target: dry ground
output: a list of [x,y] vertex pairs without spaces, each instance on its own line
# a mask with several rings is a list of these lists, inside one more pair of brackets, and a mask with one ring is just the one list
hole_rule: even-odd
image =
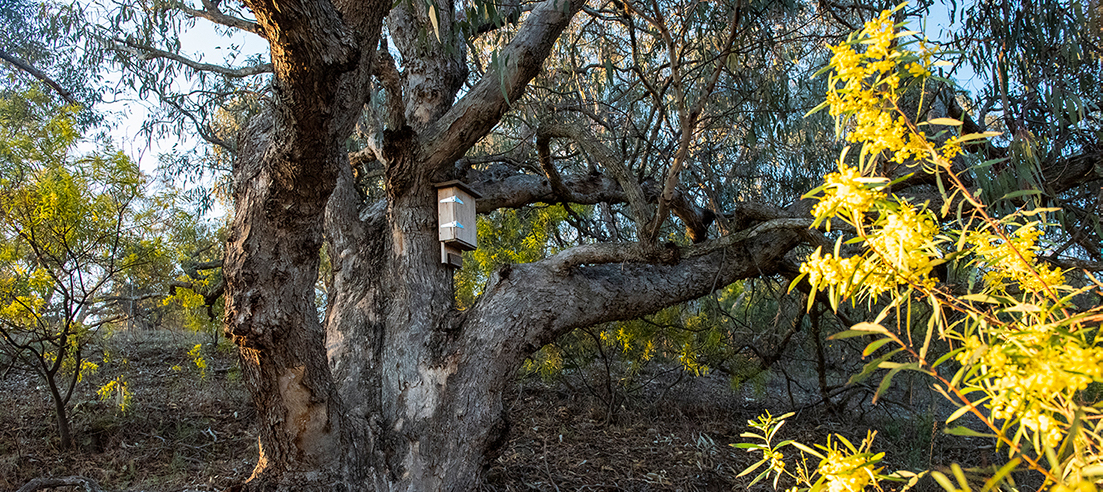
[[[0,375],[0,491],[16,489],[35,477],[81,475],[95,480],[106,490],[148,491],[221,490],[248,478],[257,454],[251,411],[232,349],[205,344],[203,353],[210,366],[204,379],[186,353],[197,343],[210,342],[208,337],[169,332],[119,334],[105,344],[112,358],[82,383],[73,399],[72,421],[78,450],[64,453],[59,449],[49,399],[34,375],[14,368]],[[750,479],[736,475],[758,457],[728,446],[739,441],[748,421],[768,408],[777,414],[818,400],[781,381],[733,391],[723,377],[709,376],[662,383],[663,377],[633,394],[623,395],[611,410],[595,393],[581,390],[582,379],[565,377],[564,381],[520,380],[508,399],[511,427],[510,442],[488,472],[485,491],[547,490],[552,491],[713,491],[744,490]],[[784,427],[783,438],[795,438],[807,443],[822,442],[828,433],[838,432],[859,440],[871,424],[882,429],[874,448],[886,452],[887,469],[935,467],[955,461],[982,464],[997,457],[981,443],[942,435],[932,414],[889,403],[854,411],[854,404],[869,397],[857,393],[845,412],[827,412],[822,405],[805,408]],[[117,412],[112,403],[99,401],[95,389],[118,374],[125,375],[133,396],[132,409],[125,414]]]

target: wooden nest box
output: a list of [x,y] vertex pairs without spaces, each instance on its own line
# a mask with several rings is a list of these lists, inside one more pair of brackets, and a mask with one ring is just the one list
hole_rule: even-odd
[[462,251],[477,249],[477,220],[475,200],[482,196],[460,181],[454,180],[436,184],[438,205],[438,224],[439,238],[441,245],[441,262],[456,269],[462,267]]

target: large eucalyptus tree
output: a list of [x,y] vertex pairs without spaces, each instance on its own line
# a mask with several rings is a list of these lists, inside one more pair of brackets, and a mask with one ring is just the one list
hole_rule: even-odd
[[[737,2],[703,8],[690,3],[610,7],[604,13],[580,0],[554,0],[522,5],[403,2],[302,0],[246,2],[246,10],[224,12],[218,3],[170,4],[141,22],[138,32],[150,32],[159,15],[182,12],[255,33],[270,43],[271,62],[244,68],[214,68],[147,44],[140,35],[115,38],[116,48],[140,55],[130,62],[154,61],[232,78],[272,70],[271,85],[258,112],[232,138],[212,131],[208,136],[233,153],[235,216],[223,269],[227,282],[227,331],[240,347],[248,386],[258,410],[261,455],[249,487],[294,489],[343,487],[372,490],[468,490],[479,484],[483,467],[507,436],[500,395],[524,357],[571,328],[638,316],[704,294],[735,279],[771,273],[801,236],[792,229],[807,226],[807,220],[783,218],[706,241],[710,216],[732,210],[705,211],[678,189],[700,129],[711,123],[705,98],[730,71],[733,48],[755,23]],[[465,158],[520,100],[576,14],[584,8],[595,10],[588,22],[621,23],[621,34],[646,33],[647,55],[675,61],[640,60],[668,73],[657,79],[628,55],[618,64],[650,77],[647,96],[660,104],[651,131],[672,130],[676,138],[662,164],[650,156],[649,172],[594,136],[588,123],[548,119],[536,128],[542,174],[511,171],[484,180]],[[620,222],[639,226],[616,242],[580,245],[540,261],[498,269],[475,306],[461,312],[453,308],[452,269],[440,262],[435,182],[471,177],[483,194],[481,211],[542,201],[629,203]],[[560,174],[547,147],[552,139],[569,139],[597,162],[594,173]],[[350,166],[349,144],[355,133],[369,144],[352,159],[381,163],[383,199],[371,202],[354,186],[370,165]],[[318,319],[314,292],[323,241],[334,267],[324,324]],[[670,233],[670,209],[694,227],[695,246],[682,247],[659,240]],[[489,46],[478,37],[503,28],[500,46]],[[715,33],[700,29],[695,14],[716,24]],[[187,111],[187,100],[168,96],[168,104]],[[649,176],[658,178],[650,189],[640,183]]]
[[[246,0],[243,5],[206,0],[194,2],[117,3],[102,34],[132,73],[133,86],[160,95],[166,108],[216,146],[212,158],[232,163],[235,217],[223,267],[227,285],[226,331],[239,346],[246,380],[258,412],[260,457],[248,489],[469,490],[480,484],[483,468],[507,437],[501,394],[519,364],[542,345],[577,327],[640,316],[709,293],[738,279],[776,274],[790,268],[785,256],[808,238],[809,217],[794,190],[832,165],[831,126],[800,117],[820,100],[807,82],[817,67],[818,43],[860,23],[884,7],[859,4],[752,2],[546,0],[519,4],[442,0]],[[480,213],[544,202],[595,207],[575,209],[571,244],[537,261],[500,267],[486,278],[478,300],[462,311],[454,307],[453,270],[440,262],[435,182],[463,179],[482,194]],[[232,68],[190,58],[175,40],[183,25],[199,18],[267,40],[271,53]],[[320,322],[314,296],[323,245],[332,264],[324,319]],[[177,71],[194,77],[200,89],[181,95]]]

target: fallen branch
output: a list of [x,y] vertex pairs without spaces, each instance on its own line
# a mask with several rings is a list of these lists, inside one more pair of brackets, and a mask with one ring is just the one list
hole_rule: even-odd
[[79,476],[69,476],[65,477],[54,478],[40,477],[32,480],[16,491],[19,492],[34,492],[40,490],[51,489],[59,487],[80,487],[86,492],[102,492],[102,490],[96,481],[91,479]]

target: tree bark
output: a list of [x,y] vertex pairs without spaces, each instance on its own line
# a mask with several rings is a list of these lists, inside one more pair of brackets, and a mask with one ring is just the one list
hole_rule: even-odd
[[330,490],[359,482],[355,425],[348,423],[324,352],[324,333],[314,301],[325,209],[341,168],[349,166],[342,147],[366,99],[365,90],[386,4],[379,0],[346,5],[342,12],[329,2],[303,0],[276,3],[260,0],[247,3],[256,15],[258,27],[270,44],[274,73],[272,106],[243,132],[240,157],[235,161],[235,215],[224,268],[227,281],[227,330],[239,347],[245,382],[258,411],[260,456],[248,487],[258,490]]

